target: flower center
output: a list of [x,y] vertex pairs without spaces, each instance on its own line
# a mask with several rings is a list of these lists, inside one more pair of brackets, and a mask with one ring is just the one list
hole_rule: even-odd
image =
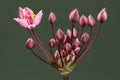
[[24,21],[25,19],[28,23],[29,24],[33,24],[33,20],[36,15],[34,13],[32,14],[25,14],[23,18]]

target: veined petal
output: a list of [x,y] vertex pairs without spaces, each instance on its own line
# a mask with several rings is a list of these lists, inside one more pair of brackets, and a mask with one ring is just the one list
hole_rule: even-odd
[[43,14],[42,9],[41,12],[40,10],[36,16],[35,15],[34,22],[35,26],[39,25],[40,21],[41,22]]
[[20,19],[24,18],[24,11],[23,13],[24,9],[21,7],[19,7],[19,17]]
[[32,10],[30,8],[26,7],[24,8],[26,15],[30,15],[34,14]]
[[28,24],[26,20],[18,19],[20,18],[13,18],[15,21],[19,23],[22,27],[27,28],[28,28]]

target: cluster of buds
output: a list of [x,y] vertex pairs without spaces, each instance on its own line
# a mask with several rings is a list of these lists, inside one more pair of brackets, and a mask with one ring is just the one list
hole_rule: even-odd
[[[70,73],[74,68],[79,61],[85,57],[85,56],[89,51],[92,47],[96,40],[100,32],[102,25],[102,23],[106,22],[107,18],[107,15],[106,8],[102,9],[99,13],[97,17],[97,21],[99,22],[98,29],[96,32],[96,33],[92,40],[91,38],[92,34],[92,30],[96,23],[96,22],[92,15],[90,15],[87,17],[84,15],[80,16],[78,10],[76,9],[72,10],[69,15],[69,19],[71,22],[71,29],[67,29],[66,33],[65,33],[59,28],[56,33],[54,30],[54,25],[57,21],[57,19],[54,13],[52,11],[50,14],[48,18],[48,20],[51,25],[52,32],[53,36],[49,41],[48,43],[50,48],[50,51],[46,50],[46,49],[43,45],[41,41],[37,36],[34,30],[35,27],[41,22],[42,16],[43,14],[41,10],[36,16],[35,16],[31,9],[27,8],[24,8],[24,9],[20,7],[19,10],[19,14],[20,18],[14,18],[14,20],[18,22],[22,27],[27,28],[30,34],[33,38],[29,38],[26,43],[26,47],[31,50],[34,55],[41,60],[46,63],[50,65],[58,70],[59,70],[62,75],[66,75]],[[46,60],[36,53],[33,48],[34,48],[35,43],[34,45],[35,42],[38,46],[43,52],[46,55],[47,59],[48,60]],[[85,25],[86,27],[87,25],[90,29],[90,31],[88,32],[84,32]],[[77,24],[78,22],[81,29],[79,30],[77,30],[75,26],[76,22]]]

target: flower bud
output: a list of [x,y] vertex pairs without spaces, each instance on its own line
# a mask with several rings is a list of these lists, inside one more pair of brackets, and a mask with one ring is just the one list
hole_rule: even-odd
[[92,15],[89,15],[88,18],[88,23],[89,27],[94,27],[95,25],[95,21]]
[[71,44],[70,43],[66,43],[65,46],[65,50],[68,52],[70,52],[72,48]]
[[69,20],[74,23],[74,22],[78,22],[79,18],[79,13],[77,9],[75,9],[71,11],[69,15]]
[[77,56],[80,52],[80,47],[76,47],[78,48],[75,48],[74,52]]
[[105,22],[107,19],[107,12],[105,7],[104,9],[102,9],[99,13],[97,17],[97,20],[101,23]]
[[73,50],[70,55],[71,55],[71,61],[74,62],[76,56]]
[[67,55],[66,60],[66,62],[70,62],[71,58],[71,55]]
[[72,37],[72,34],[70,33],[72,33],[70,29],[67,29],[67,32],[66,32],[69,39],[73,38]]
[[54,38],[52,38],[51,40],[50,38],[49,45],[50,47],[54,47],[56,44],[56,42]]
[[57,59],[61,58],[60,57],[58,50],[56,50],[54,54],[54,58]]
[[70,39],[67,34],[66,36],[65,34],[65,37],[63,43],[63,44],[68,43],[70,43],[71,40]]
[[28,38],[28,40],[26,42],[26,46],[28,49],[32,49],[34,46],[34,42],[32,38]]
[[78,38],[76,39],[75,39],[74,43],[72,45],[74,49],[78,47],[80,47],[80,42]]
[[88,43],[90,38],[89,36],[90,35],[85,32],[81,37],[81,41],[84,43]]
[[56,34],[56,38],[62,42],[64,41],[65,36],[64,32],[60,29],[59,28]]
[[65,50],[62,50],[61,53],[61,55],[63,58],[66,57],[67,54]]
[[50,14],[48,18],[48,21],[51,23],[49,24],[53,24],[56,23],[56,19],[57,21],[55,14],[52,12],[50,12]]
[[67,37],[68,36],[64,35],[64,39],[63,43],[64,45],[67,41]]
[[88,20],[86,16],[82,15],[79,21],[80,26],[84,27],[88,22]]
[[73,30],[73,37],[76,38],[78,37],[78,33],[76,29],[74,27]]

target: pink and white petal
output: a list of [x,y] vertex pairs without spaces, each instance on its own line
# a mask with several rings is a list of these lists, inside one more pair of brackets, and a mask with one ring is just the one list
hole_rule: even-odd
[[26,7],[24,9],[26,13],[30,15],[34,14],[32,10],[30,8]]
[[34,22],[35,26],[39,25],[42,19],[43,14],[42,10],[40,11],[39,12],[36,16],[35,15]]
[[28,25],[27,21],[17,18],[12,18],[17,22],[24,28],[28,28],[29,25]]
[[24,15],[23,10],[25,10],[21,7],[19,7],[19,17],[20,19],[24,18]]

